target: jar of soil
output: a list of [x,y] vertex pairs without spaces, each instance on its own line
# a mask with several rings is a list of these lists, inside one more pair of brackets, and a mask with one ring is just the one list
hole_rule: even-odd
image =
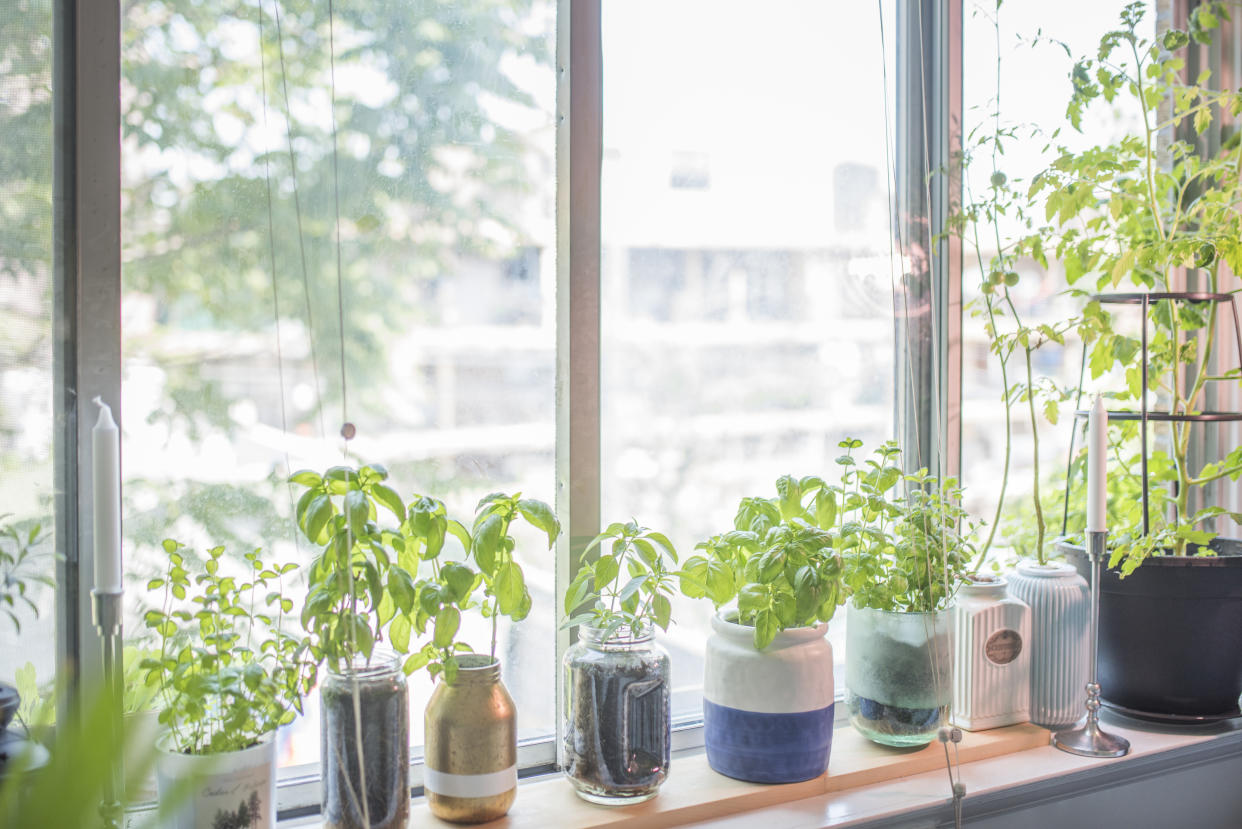
[[452,682],[442,679],[436,686],[425,711],[425,744],[424,787],[430,811],[438,818],[456,823],[482,823],[503,817],[514,802],[517,786],[516,708],[512,698],[501,681],[500,661],[485,654],[463,654],[458,657],[459,668]]
[[918,746],[932,742],[941,726],[947,725],[952,701],[952,608],[930,612],[898,612],[855,607],[851,602],[847,610],[846,699],[852,725],[871,741],[890,746]]
[[583,626],[579,628],[579,641],[566,652],[563,663],[565,692],[564,757],[566,773],[580,797],[591,802],[609,805],[639,802],[655,796],[668,774],[671,726],[669,663],[668,653],[654,641],[650,628],[631,630],[625,626],[606,638],[603,630]]
[[351,667],[340,673],[330,669],[321,687],[321,761],[324,829],[405,829],[410,809],[408,691],[398,655],[377,649],[369,661],[359,656]]

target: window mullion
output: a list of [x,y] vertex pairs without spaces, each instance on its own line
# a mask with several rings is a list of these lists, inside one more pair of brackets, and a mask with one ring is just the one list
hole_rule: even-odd
[[940,475],[957,475],[960,468],[961,344],[961,247],[957,238],[939,239],[953,204],[960,202],[960,177],[954,169],[954,155],[961,147],[962,99],[962,2],[957,0],[947,3],[916,0],[897,4],[896,141],[896,222],[904,278],[895,301],[895,429],[911,469],[925,467]]
[[599,0],[559,0],[557,28],[557,160],[556,417],[556,509],[564,530],[557,544],[556,591],[556,707],[558,756],[564,699],[560,661],[571,640],[569,631],[559,628],[564,618],[563,597],[586,544],[598,533],[600,525],[600,180],[602,153],[602,60]]
[[92,466],[90,402],[96,395],[104,398],[121,424],[120,377],[120,11],[119,4],[57,0],[55,7],[54,130],[54,325],[56,510],[58,659],[61,673],[72,683],[97,681],[101,667],[100,640],[92,624],[90,590],[93,583]]

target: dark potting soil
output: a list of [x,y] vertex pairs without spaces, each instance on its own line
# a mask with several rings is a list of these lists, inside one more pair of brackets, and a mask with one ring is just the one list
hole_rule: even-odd
[[628,654],[619,660],[617,654],[595,654],[599,661],[581,660],[570,666],[572,710],[565,736],[567,774],[590,794],[623,796],[643,794],[658,786],[666,778],[670,755],[670,691],[658,656]]
[[324,771],[323,816],[325,829],[403,829],[407,824],[410,805],[409,781],[408,696],[405,688],[363,682],[358,685],[363,767],[365,771],[366,799],[370,820],[366,822],[359,792],[363,790],[353,700],[347,684],[341,689],[324,689],[321,693],[321,753]]

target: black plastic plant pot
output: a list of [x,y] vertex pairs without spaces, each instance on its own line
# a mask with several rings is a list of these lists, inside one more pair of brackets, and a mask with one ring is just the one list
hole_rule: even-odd
[[[1116,571],[1105,569],[1100,584],[1098,675],[1104,705],[1127,715],[1169,723],[1206,722],[1240,716],[1239,698],[1242,693],[1242,540],[1217,539],[1210,544],[1217,556],[1152,556],[1123,580]],[[1091,562],[1082,547],[1061,542],[1057,547],[1089,582]]]
[[410,810],[408,693],[405,678],[396,655],[376,655],[370,661],[343,673],[329,672],[321,688],[321,758],[323,789],[323,817],[325,829],[405,829]]
[[669,657],[648,632],[632,635],[627,629],[605,640],[601,631],[580,627],[580,641],[567,651],[564,660],[566,695],[564,738],[566,774],[579,796],[588,801],[606,805],[639,802],[655,796],[668,774],[671,751],[671,729]]

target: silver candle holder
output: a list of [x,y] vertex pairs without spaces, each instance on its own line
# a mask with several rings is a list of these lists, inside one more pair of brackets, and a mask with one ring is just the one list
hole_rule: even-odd
[[123,741],[121,706],[123,698],[123,683],[122,590],[104,592],[94,588],[91,593],[94,624],[101,637],[104,681],[111,710],[111,744],[118,752],[111,765],[99,811],[104,829],[122,829],[124,808],[122,801],[124,790],[123,764],[120,752]]
[[1086,718],[1084,723],[1071,729],[1055,732],[1052,737],[1052,744],[1059,749],[1077,755],[1089,757],[1120,757],[1129,753],[1130,742],[1124,738],[1104,732],[1099,726],[1100,690],[1097,674],[1100,574],[1107,533],[1103,531],[1089,531],[1086,536],[1091,570],[1090,593],[1089,656],[1090,674],[1086,689]]

